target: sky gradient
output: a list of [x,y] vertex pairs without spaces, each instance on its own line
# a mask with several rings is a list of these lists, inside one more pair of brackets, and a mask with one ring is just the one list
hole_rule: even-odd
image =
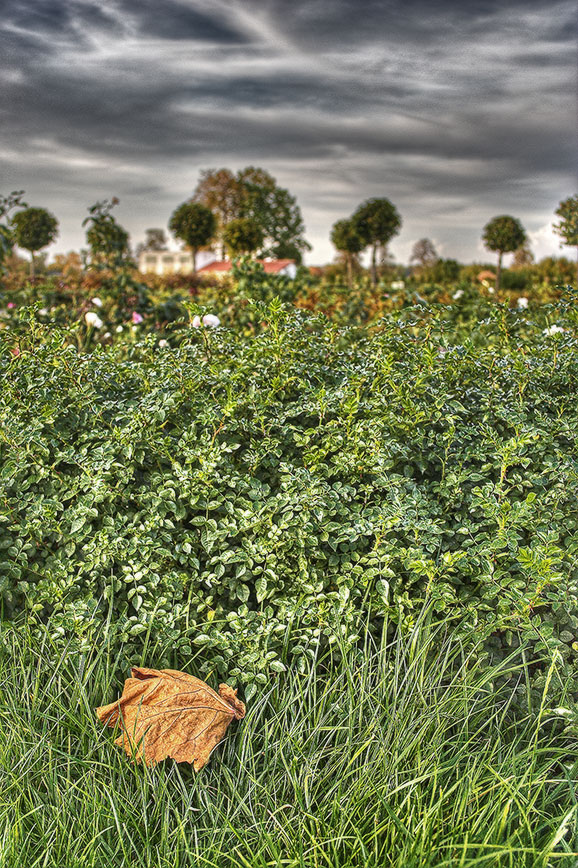
[[312,249],[308,263],[329,262],[335,253],[328,240],[331,225],[371,195],[390,197],[402,216],[404,226],[390,248],[399,261],[407,261],[413,243],[424,235],[433,239],[442,255],[468,261],[494,258],[483,251],[480,238],[483,225],[493,216],[507,212],[523,220],[537,256],[563,253],[549,227],[559,200],[576,193],[576,13],[574,0],[551,3],[485,0],[272,0],[3,0],[0,23],[0,194],[24,188],[28,204],[50,208],[61,222],[61,235],[53,251],[79,248],[85,242],[81,224],[89,204],[118,195],[117,219],[130,231],[133,244],[141,240],[147,227],[166,226],[172,210],[192,193],[201,169],[255,165],[267,169],[299,199]]

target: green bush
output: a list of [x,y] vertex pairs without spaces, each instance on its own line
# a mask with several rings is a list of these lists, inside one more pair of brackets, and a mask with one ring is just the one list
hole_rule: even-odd
[[[464,643],[486,636],[485,653],[494,663],[523,641],[537,660],[558,652],[563,682],[578,691],[577,575],[574,563],[578,541],[577,406],[578,351],[573,304],[545,311],[549,322],[565,330],[544,335],[542,323],[500,306],[458,344],[444,315],[418,307],[384,318],[371,333],[345,329],[274,302],[251,306],[253,320],[265,324],[262,332],[248,339],[227,328],[186,330],[179,348],[159,347],[153,334],[137,344],[96,347],[92,354],[80,354],[60,330],[31,321],[15,355],[11,334],[0,335],[1,422],[0,583],[4,619],[21,615],[50,622],[53,638],[83,650],[105,640],[139,655],[153,641],[169,654],[203,648],[202,672],[217,670],[237,682],[261,683],[287,666],[306,671],[308,661],[339,632],[344,647],[355,647],[364,623],[378,633],[384,620],[408,630],[422,601],[455,620],[457,635]],[[537,661],[533,673],[536,688],[543,687],[544,673]]]
[[524,269],[509,270],[507,269],[503,270],[501,276],[501,286],[503,290],[524,291],[532,288],[532,273],[529,267]]

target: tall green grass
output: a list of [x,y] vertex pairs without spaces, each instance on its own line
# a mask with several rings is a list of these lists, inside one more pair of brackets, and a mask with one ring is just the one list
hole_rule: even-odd
[[[33,644],[24,628],[6,630],[0,669],[0,864],[5,868],[133,866],[223,868],[419,868],[513,866],[569,868],[578,864],[575,781],[578,770],[578,747],[545,706],[531,708],[522,658],[514,656],[497,668],[481,671],[444,625],[432,629],[424,619],[412,632],[388,644],[367,642],[364,649],[313,661],[305,676],[290,672],[277,676],[249,702],[247,718],[232,727],[201,774],[169,760],[152,770],[133,765],[113,744],[114,733],[96,722],[94,707],[119,695],[124,677],[104,646],[83,657],[51,649],[48,631],[42,644]],[[194,673],[194,660],[175,660],[175,664]],[[154,652],[145,661],[154,666]]]

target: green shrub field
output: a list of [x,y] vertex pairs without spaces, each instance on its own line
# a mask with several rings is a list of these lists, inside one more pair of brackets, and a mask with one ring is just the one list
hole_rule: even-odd
[[[89,302],[42,311],[37,291],[6,312],[0,336],[0,590],[2,629],[0,696],[0,863],[12,865],[267,866],[350,868],[361,866],[575,866],[578,666],[578,406],[578,308],[570,286],[522,307],[510,299],[493,300],[468,284],[429,296],[409,292],[393,303],[387,292],[369,309],[363,285],[327,309],[314,285],[262,278],[248,267],[231,281],[179,299],[172,319],[143,310],[143,321],[118,327],[126,313],[106,298],[97,330],[81,316]],[[92,708],[116,697],[130,664],[181,669],[238,687],[249,709],[199,776],[168,762],[153,770],[132,767],[97,724]],[[192,317],[217,313],[222,326],[194,328]]]

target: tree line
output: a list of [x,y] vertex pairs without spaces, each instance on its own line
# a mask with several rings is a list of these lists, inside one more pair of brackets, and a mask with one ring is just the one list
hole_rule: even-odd
[[[304,252],[312,248],[306,239],[303,218],[295,197],[279,185],[271,174],[261,168],[250,166],[235,173],[226,168],[202,171],[193,195],[173,211],[168,224],[170,231],[192,251],[194,271],[196,256],[200,249],[215,246],[223,259],[226,253],[232,257],[248,254],[277,259],[288,258],[301,263]],[[371,280],[376,284],[378,257],[385,255],[389,243],[401,230],[402,218],[390,199],[374,197],[362,202],[349,218],[338,220],[332,227],[330,240],[345,260],[349,285],[360,255],[369,248]],[[29,207],[23,200],[24,191],[16,191],[0,199],[0,267],[15,245],[31,253],[30,273],[34,277],[34,255],[57,239],[59,223],[56,217],[45,208]],[[88,217],[83,221],[91,260],[116,264],[130,260],[129,234],[110,213],[119,200],[115,198],[91,206]],[[526,249],[527,235],[520,221],[510,215],[500,215],[489,221],[484,228],[482,237],[486,248],[498,254],[496,284],[499,289],[503,254]],[[554,227],[563,245],[576,246],[578,267],[578,195],[562,200],[555,213],[561,219]],[[411,260],[423,265],[431,265],[439,258],[430,239],[421,239],[414,245]],[[146,241],[136,251],[167,249],[167,239],[163,229],[148,229]]]

